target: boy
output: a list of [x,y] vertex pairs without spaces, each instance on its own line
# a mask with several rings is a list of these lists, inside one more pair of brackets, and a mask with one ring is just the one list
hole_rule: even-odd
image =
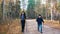
[[37,19],[38,28],[38,32],[39,30],[42,34],[42,23],[44,23],[43,19],[41,15],[39,15]]

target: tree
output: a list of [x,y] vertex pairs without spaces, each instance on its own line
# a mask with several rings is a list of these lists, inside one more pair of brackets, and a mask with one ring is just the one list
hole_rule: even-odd
[[58,17],[59,21],[59,25],[60,23],[60,0],[58,0],[59,2],[58,1],[58,6],[55,7],[59,14],[58,16],[59,18]]
[[35,10],[34,12],[35,4],[35,0],[28,0],[28,5],[27,12],[27,16],[30,18],[35,18]]
[[16,13],[15,11],[16,17],[19,17],[20,9],[20,1],[18,0],[19,1],[16,0]]
[[10,0],[9,5],[9,16],[12,18],[18,18],[19,17],[20,9],[20,1],[18,0],[16,0],[16,5],[13,1],[12,3],[11,0]]
[[2,2],[0,5],[0,19],[2,20],[3,15],[2,8]]
[[41,4],[40,0],[36,0],[35,3],[35,15],[37,18],[38,14],[41,14],[41,6],[40,2]]

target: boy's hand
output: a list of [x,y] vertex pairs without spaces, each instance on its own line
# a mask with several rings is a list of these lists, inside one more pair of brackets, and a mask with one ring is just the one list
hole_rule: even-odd
[[44,25],[44,20],[43,23]]

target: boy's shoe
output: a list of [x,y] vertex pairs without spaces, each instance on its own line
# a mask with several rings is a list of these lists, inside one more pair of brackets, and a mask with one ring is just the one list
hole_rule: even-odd
[[23,30],[22,32],[24,32]]
[[42,31],[41,34],[43,33]]

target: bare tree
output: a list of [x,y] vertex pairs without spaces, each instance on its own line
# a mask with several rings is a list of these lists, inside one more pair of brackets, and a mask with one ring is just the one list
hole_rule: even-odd
[[5,7],[4,9],[5,5],[5,0],[2,1],[3,5],[3,20],[5,17]]

